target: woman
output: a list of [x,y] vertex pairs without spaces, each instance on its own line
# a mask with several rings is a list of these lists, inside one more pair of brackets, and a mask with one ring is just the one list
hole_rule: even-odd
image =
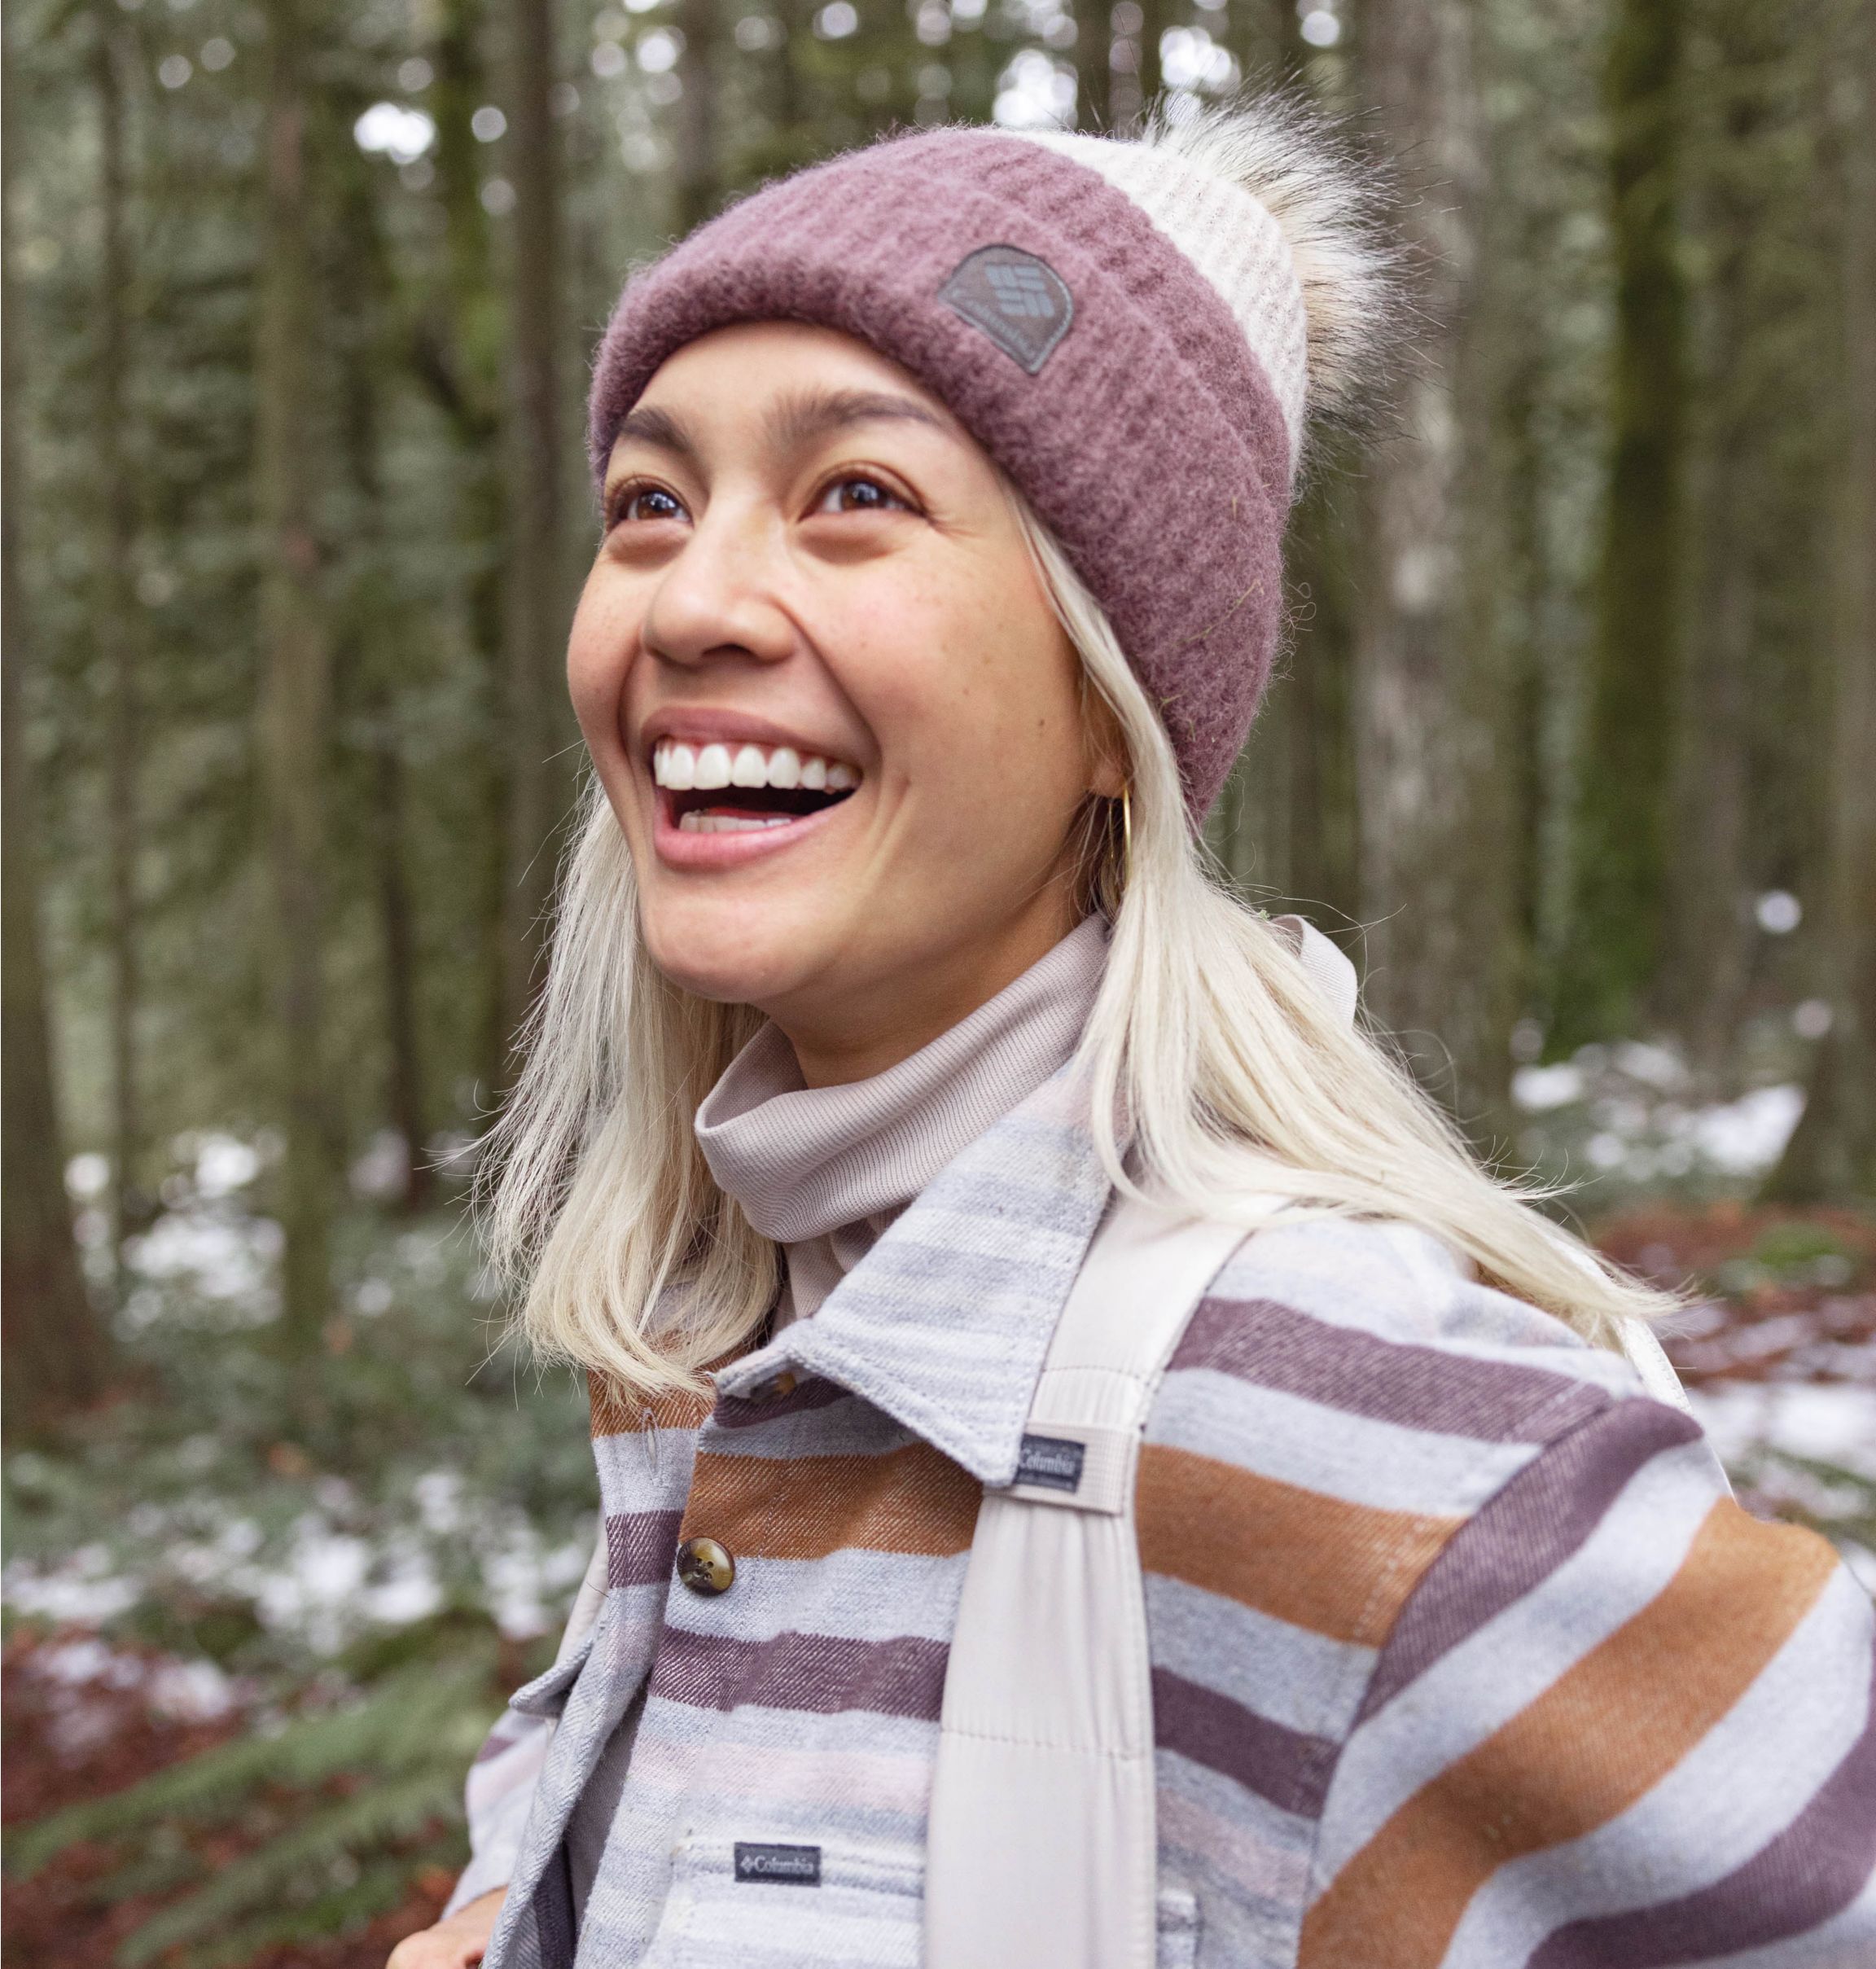
[[1211,884],[1194,833],[1243,739],[1278,641],[1281,537],[1309,419],[1352,397],[1392,310],[1361,180],[1306,122],[1266,104],[1157,129],[1139,143],[955,130],[878,144],[750,197],[627,286],[598,357],[590,417],[605,533],[572,628],[568,674],[598,789],[565,882],[551,971],[493,1199],[496,1243],[526,1270],[528,1335],[590,1371],[604,1517],[598,1621],[497,1725],[468,1785],[475,1856],[442,1924],[400,1947],[395,1965],[917,1963],[925,1836],[948,1647],[983,1490],[1010,1484],[1043,1353],[1116,1186],[1249,1230],[1186,1328],[1148,1419],[1135,1499],[1152,1667],[1161,1962],[1282,1966],[1876,1962],[1870,1603],[1819,1540],[1744,1516],[1691,1421],[1646,1395],[1614,1342],[1652,1303],[1482,1173],[1386,1055],[1349,1027],[1282,934]]

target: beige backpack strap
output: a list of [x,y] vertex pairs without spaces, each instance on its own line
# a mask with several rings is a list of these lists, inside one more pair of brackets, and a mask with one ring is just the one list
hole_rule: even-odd
[[1034,1398],[1015,1484],[984,1494],[946,1674],[929,1829],[925,1903],[925,1969],[1152,1969],[1155,1957],[1157,1853],[1153,1728],[1147,1629],[1134,1522],[1134,1478],[1142,1434],[1165,1365],[1200,1296],[1248,1231],[1244,1225],[1179,1221],[1129,1199],[1116,1199],[1061,1316]]

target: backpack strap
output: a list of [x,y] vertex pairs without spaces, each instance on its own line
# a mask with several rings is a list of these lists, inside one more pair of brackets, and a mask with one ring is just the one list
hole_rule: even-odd
[[1156,1949],[1157,1850],[1153,1720],[1146,1614],[1134,1520],[1134,1479],[1142,1434],[1167,1362],[1203,1292],[1249,1231],[1243,1223],[1179,1221],[1127,1198],[1116,1199],[1061,1315],[1035,1395],[1013,1484],[984,1493],[946,1674],[929,1826],[924,1914],[926,1969],[1030,1969],[1052,1962],[1086,1969],[1153,1969]]

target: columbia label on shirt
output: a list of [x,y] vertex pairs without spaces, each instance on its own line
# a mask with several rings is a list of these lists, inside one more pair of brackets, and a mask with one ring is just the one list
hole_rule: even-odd
[[821,1879],[821,1849],[819,1846],[738,1842],[734,1845],[734,1876],[737,1882],[819,1886]]
[[1021,1439],[1015,1481],[1072,1493],[1080,1488],[1086,1453],[1085,1445],[1079,1441],[1026,1433]]

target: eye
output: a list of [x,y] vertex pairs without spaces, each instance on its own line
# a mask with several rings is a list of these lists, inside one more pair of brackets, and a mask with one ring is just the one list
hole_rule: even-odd
[[625,485],[616,489],[611,501],[609,517],[610,524],[686,520],[688,516],[681,501],[668,489],[661,487]]
[[820,495],[813,510],[820,514],[874,512],[910,510],[909,502],[876,480],[860,476],[848,476],[830,484]]

